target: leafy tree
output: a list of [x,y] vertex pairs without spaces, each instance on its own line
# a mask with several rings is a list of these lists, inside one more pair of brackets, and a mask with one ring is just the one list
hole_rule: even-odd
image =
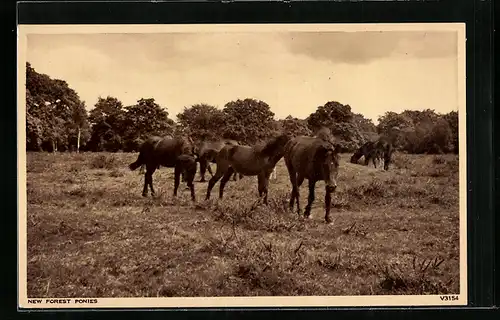
[[291,136],[295,137],[296,136],[311,136],[312,132],[309,128],[306,120],[299,119],[291,116],[291,114],[284,119],[278,121],[280,128],[281,129],[285,132]]
[[352,121],[359,130],[364,139],[363,138],[363,143],[367,141],[372,141],[376,140],[379,136],[377,132],[377,128],[371,119],[366,118],[361,114],[354,113],[353,116]]
[[146,99],[142,98],[134,105],[125,107],[126,113],[126,117],[124,123],[124,127],[125,131],[123,135],[124,140],[123,142],[126,150],[135,149],[137,141],[144,140],[151,135],[164,136],[173,134],[175,125],[174,121],[168,117],[169,115],[168,111],[157,104],[153,98]]
[[43,119],[45,115],[45,110],[40,106],[44,104],[43,103],[40,98],[34,97],[31,94],[29,89],[26,89],[26,136],[27,140],[26,142],[28,150],[32,150],[41,151],[42,144],[45,138],[44,133],[44,126]]
[[426,109],[421,111],[419,110],[407,110],[403,111],[401,115],[407,117],[411,120],[414,125],[416,125],[420,123],[434,123],[441,117],[434,110],[428,109]]
[[356,121],[360,120],[352,113],[350,105],[344,105],[336,101],[328,101],[325,105],[317,107],[319,108],[307,118],[307,122],[310,129],[315,132],[324,127],[329,128],[331,132],[343,150],[341,151],[351,151],[359,147],[366,139],[363,135]]
[[454,111],[452,111],[444,115],[444,119],[448,122],[451,132],[451,139],[453,147],[453,152],[457,154],[458,154],[459,146],[459,123],[458,112]]
[[399,114],[395,112],[386,112],[384,115],[378,118],[377,132],[380,134],[385,134],[391,131],[392,128],[396,127],[402,130],[406,130],[406,129],[414,127],[413,120],[410,116],[403,114]]
[[[444,115],[437,114],[434,110],[428,109],[423,110],[406,110],[399,114],[394,112],[387,112],[383,117],[379,118],[380,122],[377,129],[384,135],[390,135],[396,143],[396,146],[410,153],[420,154],[423,153],[440,153],[453,152],[458,141],[458,128],[454,136],[453,126],[449,124],[454,124],[454,114]],[[398,132],[390,129],[395,127],[402,129]]]
[[444,118],[440,117],[436,121],[433,125],[429,135],[427,139],[428,141],[429,147],[427,148],[427,152],[432,153],[447,153],[453,151],[453,140],[452,131],[448,122]]
[[364,133],[377,133],[377,128],[374,124],[371,119],[366,118],[361,114],[354,113],[353,115],[352,122],[356,124],[356,125],[359,129],[361,131]]
[[259,100],[247,98],[247,99],[228,102],[224,107],[223,112],[225,115],[226,125],[223,133],[223,137],[237,140],[249,144],[253,144],[269,137],[275,131],[274,120],[274,114],[267,103]]
[[81,134],[81,129],[87,126],[87,114],[83,103],[76,92],[70,88],[66,81],[57,79],[51,79],[48,75],[37,73],[28,62],[26,65],[26,79],[27,135],[27,148],[32,150],[49,149],[53,151],[72,149],[72,141],[78,150]]
[[76,144],[76,151],[79,152],[81,145],[86,143],[90,138],[90,126],[88,121],[88,117],[84,101],[76,106],[73,110],[72,115],[72,121],[69,127],[71,131],[71,137],[74,137],[70,141],[71,146]]
[[26,119],[26,137],[27,141],[26,142],[28,150],[32,150],[41,151],[41,147],[43,140],[43,125],[41,121],[36,117],[27,112]]
[[205,104],[197,104],[188,108],[184,108],[183,112],[177,115],[178,123],[184,128],[189,129],[191,135],[194,140],[214,140],[222,137],[225,124],[225,115],[222,111],[212,106]]
[[349,122],[353,119],[353,114],[349,105],[344,105],[336,101],[330,101],[322,106],[318,106],[317,110],[309,116],[307,120],[309,128],[313,131],[317,131],[319,128],[324,127],[332,128],[336,123]]
[[90,140],[88,143],[88,148],[93,151],[116,151],[121,149],[122,136],[125,130],[125,111],[121,102],[116,97],[107,96],[106,98],[98,97],[98,100],[94,107],[89,113],[89,121],[91,125],[91,133]]

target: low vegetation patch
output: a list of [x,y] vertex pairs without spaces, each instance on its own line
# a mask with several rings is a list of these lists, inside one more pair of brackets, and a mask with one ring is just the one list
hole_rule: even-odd
[[90,164],[90,168],[95,169],[106,169],[110,170],[115,168],[117,165],[116,157],[113,155],[105,155],[101,154],[101,155],[94,156]]

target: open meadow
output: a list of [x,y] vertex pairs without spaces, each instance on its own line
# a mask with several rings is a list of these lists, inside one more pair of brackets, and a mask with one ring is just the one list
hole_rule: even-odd
[[[162,168],[153,175],[156,197],[141,197],[144,175],[128,170],[128,164],[136,160],[138,153],[35,153],[27,152],[27,225],[28,297],[115,297],[344,295],[450,294],[459,292],[459,179],[457,155],[411,155],[395,152],[390,171],[349,163],[350,154],[341,154],[337,191],[333,195],[331,216],[334,221],[333,225],[324,224],[324,182],[318,182],[311,220],[300,219],[296,213],[288,211],[288,202],[291,186],[283,159],[277,164],[277,180],[269,180],[269,206],[259,205],[256,177],[244,177],[241,181],[228,181],[222,202],[218,200],[219,183],[215,184],[210,202],[203,201],[208,183],[200,183],[198,172],[195,181],[197,204],[192,203],[185,183],[181,183],[178,198],[173,198],[173,169]],[[307,180],[300,189],[302,209],[307,204]]]

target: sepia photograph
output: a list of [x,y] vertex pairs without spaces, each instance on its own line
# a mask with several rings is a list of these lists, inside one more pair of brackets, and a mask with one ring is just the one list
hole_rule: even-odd
[[465,105],[465,23],[391,24],[276,24],[94,25],[18,25],[18,285],[20,308],[249,307],[293,307],[466,305],[467,301],[467,265]]

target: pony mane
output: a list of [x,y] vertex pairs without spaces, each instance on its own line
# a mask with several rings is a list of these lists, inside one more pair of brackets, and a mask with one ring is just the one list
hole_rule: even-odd
[[289,138],[287,134],[281,134],[277,136],[272,138],[266,143],[264,145],[260,146],[257,151],[263,155],[268,156],[272,156],[274,152],[279,146],[283,145],[283,146],[288,142]]

